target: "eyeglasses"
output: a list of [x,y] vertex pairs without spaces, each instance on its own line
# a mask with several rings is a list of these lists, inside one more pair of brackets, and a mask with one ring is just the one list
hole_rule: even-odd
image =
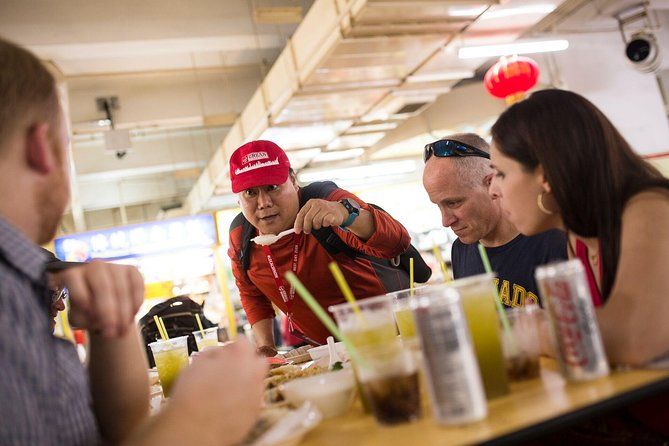
[[460,157],[475,156],[490,159],[490,155],[487,153],[477,148],[462,142],[450,139],[443,140],[439,140],[426,145],[424,151],[424,163],[434,154],[437,157]]
[[67,288],[62,288],[58,289],[52,290],[52,304],[54,304],[60,300],[61,300],[65,299],[69,297],[69,294]]

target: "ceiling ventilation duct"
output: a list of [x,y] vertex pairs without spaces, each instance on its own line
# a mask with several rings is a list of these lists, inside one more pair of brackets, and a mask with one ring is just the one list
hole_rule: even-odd
[[192,213],[205,207],[215,190],[219,193],[227,189],[227,161],[232,151],[247,141],[260,138],[275,140],[288,151],[301,151],[300,164],[309,165],[309,157],[332,151],[371,147],[402,121],[420,112],[462,79],[471,77],[483,60],[458,60],[456,48],[466,40],[471,44],[513,41],[526,29],[545,16],[546,12],[520,18],[506,16],[483,23],[486,14],[530,3],[558,5],[562,0],[506,0],[501,4],[498,0],[316,0],[236,122],[189,195],[185,206]]

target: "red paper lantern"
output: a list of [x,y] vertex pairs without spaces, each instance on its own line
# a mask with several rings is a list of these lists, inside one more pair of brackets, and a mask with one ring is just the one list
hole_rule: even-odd
[[486,72],[484,79],[484,84],[489,93],[496,97],[506,99],[508,104],[512,104],[524,98],[525,92],[529,90],[537,83],[539,76],[539,68],[537,63],[528,57],[516,56],[510,57],[503,57]]

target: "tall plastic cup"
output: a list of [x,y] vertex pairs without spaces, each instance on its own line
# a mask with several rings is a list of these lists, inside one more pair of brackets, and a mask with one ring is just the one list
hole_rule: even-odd
[[469,331],[458,292],[450,285],[434,286],[411,301],[413,315],[424,358],[426,376],[432,408],[435,417],[440,424],[453,425],[469,423],[481,420],[487,415],[486,399]]
[[187,342],[188,336],[182,336],[165,340],[159,340],[149,344],[153,354],[164,396],[169,397],[174,383],[178,375],[188,364],[188,349]]
[[471,335],[487,398],[491,399],[507,394],[509,390],[505,361],[501,345],[500,324],[495,302],[497,295],[493,282],[493,274],[482,274],[462,279],[456,280],[450,283],[460,294],[462,305]]

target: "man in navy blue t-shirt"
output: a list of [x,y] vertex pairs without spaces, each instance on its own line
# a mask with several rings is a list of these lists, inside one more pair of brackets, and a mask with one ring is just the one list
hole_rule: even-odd
[[426,163],[422,181],[431,201],[441,210],[443,227],[451,227],[459,239],[453,243],[451,257],[454,279],[484,273],[484,268],[478,252],[477,242],[485,246],[493,269],[497,274],[496,283],[503,303],[509,307],[518,307],[528,303],[540,303],[538,290],[534,277],[534,271],[537,266],[553,261],[567,259],[566,238],[562,232],[555,230],[529,237],[522,235],[505,216],[499,196],[489,194],[488,189],[494,172],[489,162],[489,144],[476,134],[468,133],[454,135],[426,145],[424,157]]

